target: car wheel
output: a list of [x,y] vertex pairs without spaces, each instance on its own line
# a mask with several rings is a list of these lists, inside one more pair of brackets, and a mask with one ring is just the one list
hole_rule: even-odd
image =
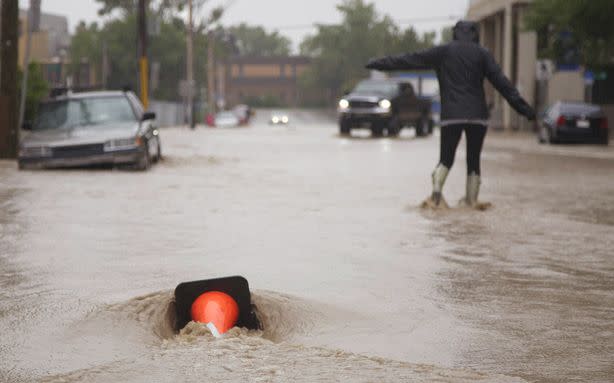
[[397,118],[393,118],[388,124],[387,133],[388,136],[393,137],[398,137],[400,133],[401,129],[401,127],[400,123]]
[[544,129],[542,128],[540,128],[537,134],[537,137],[538,143],[543,144],[547,143],[547,139],[544,134]]
[[609,136],[610,135],[606,134],[605,137],[603,137],[600,143],[601,145],[608,146],[609,144]]
[[428,120],[425,118],[421,118],[416,124],[416,135],[419,137],[423,137],[427,135],[428,135],[428,128],[429,130],[428,124]]
[[382,124],[378,123],[375,123],[371,128],[373,138],[374,137],[382,137],[383,135],[384,128],[383,128]]
[[559,141],[553,137],[552,130],[549,128],[547,128],[546,133],[546,142],[549,144],[555,144]]
[[345,136],[350,135],[351,131],[351,124],[348,122],[344,121],[340,121],[339,128],[339,134]]
[[161,145],[159,140],[157,140],[157,148],[156,155],[153,162],[155,163],[159,162],[162,158]]
[[144,150],[136,164],[136,169],[140,171],[144,171],[148,170],[151,166],[151,160],[149,152],[148,147],[149,146],[145,145]]

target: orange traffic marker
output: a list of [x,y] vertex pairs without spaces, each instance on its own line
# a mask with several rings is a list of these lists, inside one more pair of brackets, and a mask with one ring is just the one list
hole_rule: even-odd
[[220,334],[223,334],[235,326],[239,316],[239,307],[235,300],[227,294],[217,291],[212,291],[200,295],[193,303],[191,307],[191,316],[194,321],[207,324],[212,323]]
[[[222,333],[235,326],[254,330],[262,329],[255,312],[255,307],[251,301],[251,295],[248,282],[245,278],[238,276],[180,283],[175,290],[175,331],[179,331],[191,321],[203,322],[210,328],[213,334]],[[215,331],[211,328],[215,325]]]

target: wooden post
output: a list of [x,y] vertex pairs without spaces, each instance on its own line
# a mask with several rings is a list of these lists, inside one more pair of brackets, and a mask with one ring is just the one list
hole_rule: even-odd
[[149,70],[148,66],[147,47],[147,2],[146,0],[139,0],[138,18],[139,54],[139,74],[140,92],[141,100],[145,109],[147,109],[149,105],[149,88],[148,84],[149,76],[148,74]]
[[0,158],[17,158],[18,132],[18,83],[17,79],[18,57],[18,27],[19,21],[18,4],[18,0],[2,0],[1,5],[1,42],[0,91]]

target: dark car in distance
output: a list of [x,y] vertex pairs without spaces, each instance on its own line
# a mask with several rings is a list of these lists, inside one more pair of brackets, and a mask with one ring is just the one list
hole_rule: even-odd
[[540,143],[595,143],[605,145],[609,145],[609,130],[607,117],[599,106],[587,103],[573,102],[565,102],[561,101],[554,104],[544,113],[538,124],[538,139]]
[[138,98],[130,91],[105,91],[74,93],[68,91],[40,103],[37,120],[24,124],[23,128],[27,133],[20,142],[18,162],[20,168],[36,167],[41,168],[73,167],[95,165],[129,165],[141,170],[147,170],[153,162],[157,162],[161,157],[161,145],[159,131],[157,127],[155,113],[146,112]]
[[415,128],[417,136],[425,136],[433,132],[433,121],[431,113],[431,101],[417,96],[411,83],[398,79],[368,79],[360,82],[353,91],[342,98],[339,102],[338,108],[339,120],[339,132],[343,135],[350,134],[352,129],[363,128],[370,129],[374,137],[382,136],[385,132],[389,136],[398,136],[404,127],[411,126]]

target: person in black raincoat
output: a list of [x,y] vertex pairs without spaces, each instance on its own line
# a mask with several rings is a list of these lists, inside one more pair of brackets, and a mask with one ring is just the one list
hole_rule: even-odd
[[420,52],[389,56],[372,60],[366,65],[367,69],[386,71],[425,69],[434,69],[437,74],[440,87],[442,109],[441,114],[441,127],[440,160],[433,174],[433,192],[427,203],[436,207],[446,203],[442,196],[442,190],[449,171],[453,164],[456,150],[463,131],[465,132],[467,144],[467,179],[466,194],[462,201],[470,206],[476,206],[481,182],[480,158],[487,127],[489,115],[483,84],[487,78],[516,111],[531,120],[535,120],[535,111],[521,96],[518,91],[505,76],[489,51],[479,45],[478,24],[460,20],[453,29],[454,40],[450,43]]

